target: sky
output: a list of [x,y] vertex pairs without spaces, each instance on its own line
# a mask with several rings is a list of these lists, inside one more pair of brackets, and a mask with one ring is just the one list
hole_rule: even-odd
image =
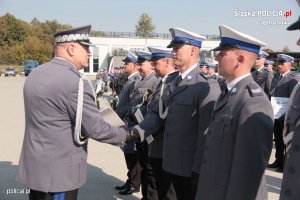
[[280,52],[286,45],[292,51],[299,52],[300,48],[295,44],[299,37],[299,31],[287,31],[285,27],[297,20],[300,14],[300,7],[295,0],[254,0],[250,1],[242,0],[229,0],[225,1],[219,0],[181,0],[183,1],[170,0],[68,0],[0,0],[0,16],[10,13],[19,19],[29,22],[36,17],[39,21],[52,20],[56,20],[60,23],[65,24],[69,24],[74,27],[84,25],[91,24],[93,30],[102,31],[135,32],[135,27],[139,18],[144,11],[152,17],[152,21],[156,27],[155,33],[169,33],[169,28],[174,27],[179,27],[204,35],[210,34],[215,35],[219,35],[219,25],[224,24],[239,31],[250,35],[266,43],[266,47]]

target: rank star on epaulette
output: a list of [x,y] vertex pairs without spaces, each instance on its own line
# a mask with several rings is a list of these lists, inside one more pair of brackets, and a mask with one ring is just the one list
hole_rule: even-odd
[[250,95],[253,97],[258,96],[262,96],[263,94],[263,93],[260,87],[254,83],[252,82],[250,83],[249,83],[247,87],[248,87]]

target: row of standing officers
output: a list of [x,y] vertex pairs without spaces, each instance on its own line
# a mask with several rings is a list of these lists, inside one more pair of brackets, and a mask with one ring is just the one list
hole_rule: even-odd
[[[125,118],[139,133],[141,141],[134,145],[143,147],[129,153],[124,150],[128,171],[128,179],[124,185],[115,187],[120,190],[120,194],[130,194],[138,191],[141,183],[143,199],[261,199],[267,199],[266,180],[264,174],[271,152],[274,114],[269,100],[271,96],[280,97],[289,97],[290,93],[285,95],[287,86],[291,91],[297,82],[289,71],[291,66],[292,58],[286,55],[279,55],[280,71],[279,75],[265,69],[264,64],[268,53],[259,50],[265,43],[246,35],[241,38],[241,33],[222,24],[220,28],[221,34],[221,45],[215,49],[221,52],[215,57],[219,64],[219,74],[224,77],[209,76],[199,72],[199,67],[198,63],[201,45],[204,38],[199,35],[180,28],[174,28],[170,29],[173,39],[168,47],[173,49],[149,47],[148,57],[145,57],[146,52],[137,52],[137,57],[129,51],[125,60],[125,73],[131,67],[136,68],[135,72],[129,72],[128,84],[130,81],[132,90],[123,90],[120,96],[120,101],[116,111],[120,116],[120,110],[125,110]],[[151,87],[145,87],[140,84],[145,78],[133,80],[144,67],[152,64],[154,69],[149,76],[156,74],[160,78],[149,81]],[[144,119],[137,119],[136,114],[139,109],[143,112]],[[147,93],[152,90],[150,98],[142,98],[143,94]],[[137,156],[135,161],[128,159],[128,154]],[[285,79],[279,80],[280,74],[287,75]],[[256,65],[257,69],[250,73],[251,67]],[[243,180],[247,180],[247,186],[243,185]],[[155,84],[157,89],[152,89]],[[252,132],[255,125],[256,131]]]
[[[136,56],[129,53],[125,61],[128,80],[123,89],[116,111],[127,123],[127,127],[114,127],[105,122],[99,114],[91,87],[87,80],[78,71],[88,66],[88,62],[90,55],[88,34],[90,26],[80,27],[55,33],[54,59],[40,66],[27,78],[24,88],[24,97],[26,117],[26,126],[17,179],[31,189],[29,199],[77,199],[78,188],[84,184],[86,178],[88,138],[120,146],[124,149],[125,157],[128,170],[128,179],[123,186],[117,187],[121,194],[130,194],[139,190],[141,183],[143,199],[210,199],[214,200],[223,199],[267,199],[267,187],[264,172],[267,166],[271,152],[274,120],[280,120],[280,111],[273,112],[272,101],[283,107],[284,100],[280,99],[289,97],[292,90],[292,99],[288,105],[284,129],[284,138],[295,152],[299,151],[299,145],[295,143],[299,114],[296,100],[299,92],[288,84],[292,79],[288,71],[283,70],[290,67],[291,57],[282,54],[282,71],[278,77],[272,79],[268,95],[254,80],[250,72],[253,65],[257,62],[261,47],[265,46],[265,42],[221,24],[220,29],[221,43],[213,51],[219,51],[215,58],[219,65],[219,73],[226,80],[221,90],[218,82],[213,79],[208,79],[199,72],[198,62],[204,36],[179,28],[171,28],[172,40],[168,46],[172,51],[161,48],[149,48],[151,54],[142,51]],[[296,161],[291,158],[298,154],[290,154],[285,169],[281,199],[298,199],[299,179],[295,180],[295,186],[289,182],[297,174]],[[299,29],[299,21],[291,28]],[[134,176],[141,176],[139,182],[134,180]]]

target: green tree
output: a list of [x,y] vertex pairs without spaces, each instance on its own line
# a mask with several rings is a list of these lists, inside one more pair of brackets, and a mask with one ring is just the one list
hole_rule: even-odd
[[286,52],[284,53],[290,52],[290,50],[288,46],[284,46],[284,49],[283,47],[282,52]]
[[265,49],[261,49],[264,51],[268,53],[270,53],[275,52],[271,49],[267,48]]
[[36,17],[30,23],[20,20],[8,13],[3,16],[0,16],[0,64],[14,64],[21,65],[24,60],[30,59],[37,60],[41,63],[45,62],[51,59],[54,39],[53,34],[57,31],[72,27],[69,25],[59,23],[55,20],[48,20],[44,22],[40,22]]
[[152,22],[152,18],[145,12],[139,17],[139,20],[136,26],[136,32],[135,30],[136,35],[143,37],[150,37],[153,33],[154,35],[155,26]]
[[24,41],[26,37],[28,37],[30,33],[30,28],[29,24],[21,20],[16,19],[13,15],[12,15],[8,13],[7,14],[0,18],[0,28],[1,26],[0,33],[0,39],[1,37],[0,43],[0,47],[8,46],[9,47],[13,46],[20,42]]

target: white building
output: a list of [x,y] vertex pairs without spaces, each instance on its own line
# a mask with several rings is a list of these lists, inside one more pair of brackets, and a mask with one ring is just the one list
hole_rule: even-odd
[[[85,69],[84,71],[86,75],[95,75],[99,69],[108,69],[108,68],[113,57],[118,57],[127,55],[127,50],[147,50],[147,46],[166,46],[170,43],[171,37],[165,33],[166,38],[149,38],[127,37],[90,37],[91,42],[96,45],[95,47],[91,47],[91,51],[92,55],[90,58],[90,64],[89,68]],[[211,40],[207,40],[202,43],[201,54],[201,60],[205,60],[207,62],[214,62],[213,58],[215,54],[214,52],[208,52],[213,48],[219,45],[220,41],[215,39]]]

